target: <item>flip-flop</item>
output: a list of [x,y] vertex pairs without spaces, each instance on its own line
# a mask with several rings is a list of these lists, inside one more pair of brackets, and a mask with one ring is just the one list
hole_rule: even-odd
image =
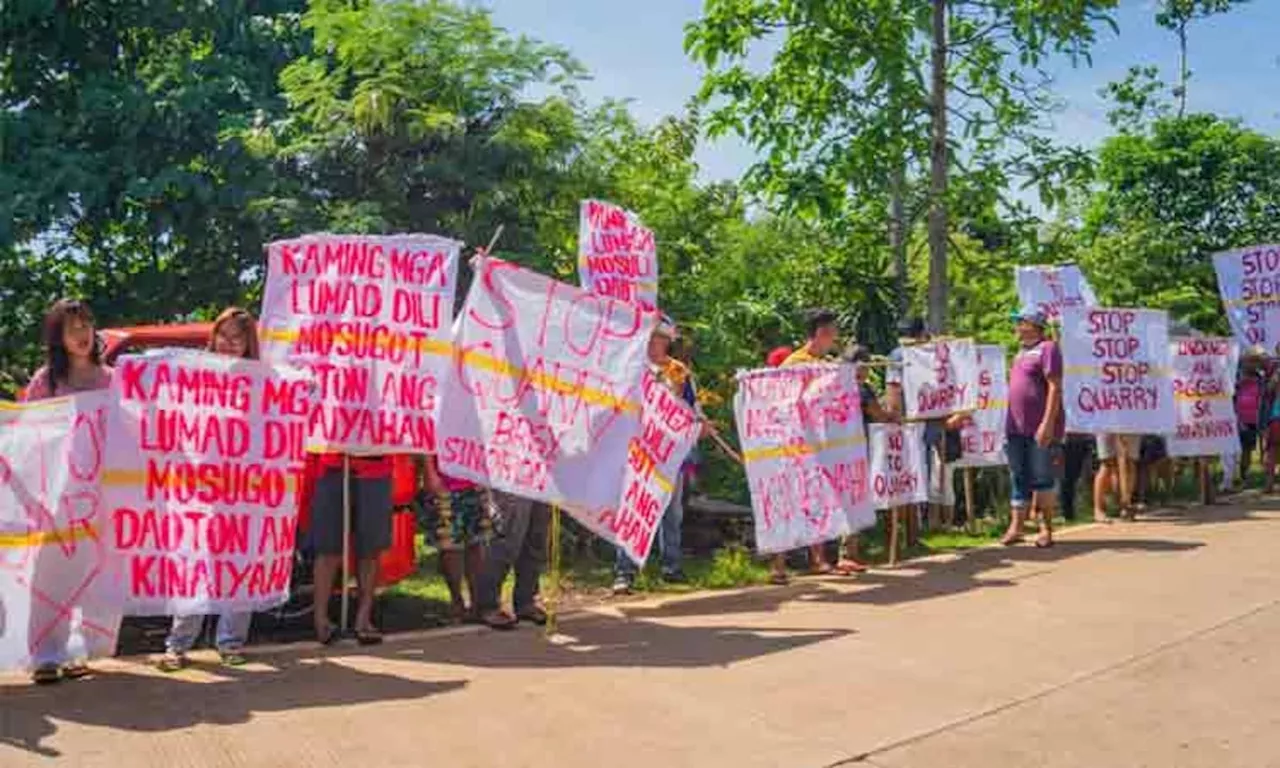
[[357,630],[356,637],[358,645],[363,646],[375,646],[384,643],[384,636],[378,630]]
[[1054,542],[1052,539],[1044,540],[1046,539],[1037,538],[1034,543],[1035,547],[1043,549],[1051,548],[1054,546]]
[[859,562],[851,560],[842,560],[835,565],[833,571],[837,574],[843,576],[852,576],[864,572],[868,570],[867,566]]
[[484,615],[482,618],[483,623],[491,629],[499,631],[507,631],[514,630],[518,625],[519,619],[503,611],[494,611]]
[[80,679],[88,676],[92,674],[92,670],[87,664],[80,662],[66,664],[61,670],[62,679],[73,680]]
[[58,683],[61,679],[60,671],[56,665],[42,665],[32,672],[32,681],[38,685],[52,685]]
[[775,574],[770,574],[769,581],[772,585],[781,586],[787,586],[790,582],[790,577],[786,574],[781,574],[773,573]]
[[517,619],[523,621],[528,621],[538,626],[545,626],[548,621],[548,615],[546,611],[540,607],[535,607],[522,611],[517,614]]
[[336,628],[330,625],[324,633],[317,635],[317,641],[320,645],[325,647],[334,645],[338,641],[339,637]]
[[1007,547],[1016,545],[1025,541],[1025,536],[1019,535],[1009,536],[1007,535],[1000,540],[1000,545]]

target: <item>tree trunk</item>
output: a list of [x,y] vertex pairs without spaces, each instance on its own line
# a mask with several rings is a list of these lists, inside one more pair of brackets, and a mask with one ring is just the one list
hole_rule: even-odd
[[905,200],[905,156],[897,161],[890,180],[890,206],[889,241],[893,258],[893,270],[895,282],[897,314],[900,319],[905,318],[910,308],[909,273],[908,275]]
[[930,207],[928,233],[930,260],[928,302],[928,327],[934,333],[941,333],[946,327],[948,281],[947,272],[948,219],[947,212],[948,159],[946,94],[947,86],[947,0],[933,0],[932,34],[933,38],[931,70],[932,116]]
[[1186,21],[1184,20],[1178,27],[1178,33],[1180,49],[1180,69],[1178,93],[1179,101],[1178,117],[1182,118],[1185,112],[1187,99],[1187,84],[1189,73],[1188,69]]

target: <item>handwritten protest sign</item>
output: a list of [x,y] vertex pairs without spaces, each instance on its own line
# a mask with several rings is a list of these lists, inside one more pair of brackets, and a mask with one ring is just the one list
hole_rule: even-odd
[[[694,427],[688,409],[644,385],[648,340],[656,324],[657,314],[633,303],[588,292],[496,259],[478,259],[474,282],[458,319],[454,367],[443,384],[439,436],[439,460],[442,473],[561,506],[592,531],[640,559],[647,552],[652,530],[634,519],[665,508],[663,492],[675,477],[666,470],[684,460],[681,447]],[[654,410],[647,441],[641,416],[647,405]],[[638,498],[646,487],[653,498]],[[663,436],[677,440],[673,446],[663,442]],[[646,459],[638,449],[650,451]],[[643,502],[640,513],[633,504]]]
[[700,431],[698,416],[677,394],[649,371],[645,371],[642,384],[643,400],[639,434],[630,439],[619,504],[594,513],[586,509],[583,522],[591,530],[606,539],[615,542],[636,564],[643,564],[650,550],[660,523],[673,493],[684,461],[696,442]]
[[1221,298],[1234,335],[1242,347],[1260,346],[1269,354],[1280,354],[1280,244],[1254,246],[1217,253],[1213,258]]
[[1016,289],[1020,306],[1037,307],[1050,321],[1059,322],[1064,307],[1092,307],[1097,305],[1097,299],[1092,289],[1078,266],[1073,263],[1055,266],[1041,265],[1019,266],[1015,268]]
[[963,467],[1004,466],[1007,462],[1005,453],[1008,388],[1008,378],[1004,351],[999,345],[979,345],[977,349],[978,365],[978,386],[977,407],[971,416],[971,421],[961,429],[961,458],[954,465]]
[[122,615],[122,600],[114,570],[114,560],[104,537],[109,519],[99,491],[105,455],[107,392],[97,392],[21,405],[0,403],[0,669],[13,670],[113,655]]
[[735,404],[735,416],[754,512],[757,548],[761,553],[778,552],[829,540],[874,524],[875,518],[869,483],[868,457],[857,386],[853,366],[809,364],[739,373]]
[[580,203],[579,270],[582,287],[596,294],[638,303],[649,310],[657,307],[658,266],[655,238],[652,231],[644,227],[636,215],[620,207],[604,201],[585,200]]
[[1156,434],[1174,432],[1173,380],[1169,352],[1168,317],[1165,311],[1142,309],[1107,309],[1063,308],[1064,402],[1067,431],[1083,433]]
[[350,452],[430,452],[434,448],[436,400],[441,376],[448,370],[459,242],[427,235],[362,236],[319,234],[268,245],[268,273],[261,314],[264,360],[311,370],[319,393],[307,422],[311,449]]
[[108,421],[109,451],[103,481],[111,521],[108,536],[122,563],[127,610],[130,615],[181,615],[270,608],[287,598],[295,544],[296,501],[306,441],[306,424],[313,407],[311,382],[300,372],[273,368],[266,364],[200,352],[172,350],[140,356],[125,356],[118,361],[111,391],[116,403]]
[[875,509],[885,509],[912,504],[924,503],[928,500],[923,423],[901,425],[877,423],[870,425],[870,462],[872,497]]
[[1233,340],[1219,338],[1174,338],[1170,343],[1173,372],[1173,389],[1177,421],[1175,431],[1166,438],[1169,454],[1176,457],[1215,456],[1239,452],[1240,448],[1236,415],[1233,402],[1239,347]]
[[976,346],[971,339],[957,339],[906,346],[903,350],[903,372],[902,377],[907,418],[912,420],[940,418],[957,412],[972,410],[977,407],[978,367]]

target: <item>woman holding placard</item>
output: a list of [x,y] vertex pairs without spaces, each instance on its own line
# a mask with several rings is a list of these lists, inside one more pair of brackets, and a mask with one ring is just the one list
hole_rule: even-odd
[[[45,350],[45,364],[35,372],[21,397],[24,402],[68,396],[90,391],[108,389],[114,371],[101,361],[102,345],[97,336],[94,316],[86,304],[79,300],[63,299],[54,303],[46,315],[43,327],[43,343]],[[81,661],[61,663],[69,639],[67,622],[57,622],[32,654],[35,667],[32,678],[37,684],[53,684],[64,678],[75,679],[89,674],[89,667]],[[32,621],[37,621],[37,611],[32,611]]]
[[[252,315],[243,309],[232,307],[221,313],[215,321],[208,346],[209,351],[235,358],[257,360],[259,356],[257,324]],[[216,645],[222,665],[231,667],[240,666],[246,663],[242,650],[246,642],[252,618],[252,612],[225,612],[217,617]],[[204,615],[174,616],[166,644],[166,651],[158,666],[164,672],[177,672],[188,665],[187,655],[193,646],[204,624]]]

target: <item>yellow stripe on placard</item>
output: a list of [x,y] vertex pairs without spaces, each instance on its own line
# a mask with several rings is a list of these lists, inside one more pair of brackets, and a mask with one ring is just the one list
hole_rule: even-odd
[[[1101,374],[1102,370],[1102,365],[1078,365],[1064,367],[1064,373],[1075,375],[1082,375]],[[1146,372],[1151,375],[1167,377],[1172,376],[1173,372],[1171,368],[1165,367],[1152,367]],[[1122,365],[1136,365],[1131,363],[1122,363]]]
[[535,373],[492,355],[475,350],[470,350],[462,353],[462,362],[469,366],[505,375],[514,379],[524,379],[537,388],[563,395],[578,395],[588,404],[601,406],[626,413],[639,414],[641,405],[635,401],[629,401],[607,392],[595,388],[573,384],[546,373]]
[[1241,298],[1237,299],[1223,300],[1224,306],[1229,307],[1259,305],[1257,304],[1280,305],[1280,295],[1266,296],[1268,297],[1258,296],[1248,299]]
[[[649,472],[658,485],[664,492],[669,493],[673,491],[674,486],[673,482],[658,470],[657,462],[645,451],[639,452],[645,457]],[[635,452],[635,448],[630,448],[631,452]]]
[[98,534],[92,525],[85,524],[54,531],[36,531],[28,533],[0,533],[0,549],[9,549],[28,548],[40,546],[47,544],[59,544],[71,541],[79,541],[85,539],[97,540]]
[[761,461],[780,458],[792,458],[811,455],[828,450],[854,446],[866,442],[862,434],[854,437],[844,438],[813,444],[800,444],[751,449],[743,451],[742,457],[745,464]]
[[1231,399],[1227,394],[1221,393],[1209,395],[1196,395],[1185,393],[1175,393],[1175,400],[1182,401],[1199,401],[1204,400],[1208,401],[1215,400],[1226,400]]
[[[452,353],[452,342],[431,338],[423,338],[415,339],[405,334],[389,333],[379,337],[378,348],[384,350],[393,346],[417,350],[427,354],[446,356]],[[264,341],[293,343],[301,337],[301,330],[285,328],[272,328],[262,330],[261,339]],[[333,343],[350,342],[361,335],[350,331],[345,331],[332,334]]]
[[[102,486],[123,487],[145,487],[148,482],[148,474],[146,470],[107,470],[102,473],[101,482]],[[286,489],[291,491],[296,489],[297,481],[295,475],[285,472],[284,476]],[[170,471],[167,486],[173,488],[179,484],[179,473]],[[213,489],[217,487],[212,484],[196,483],[197,487]]]

